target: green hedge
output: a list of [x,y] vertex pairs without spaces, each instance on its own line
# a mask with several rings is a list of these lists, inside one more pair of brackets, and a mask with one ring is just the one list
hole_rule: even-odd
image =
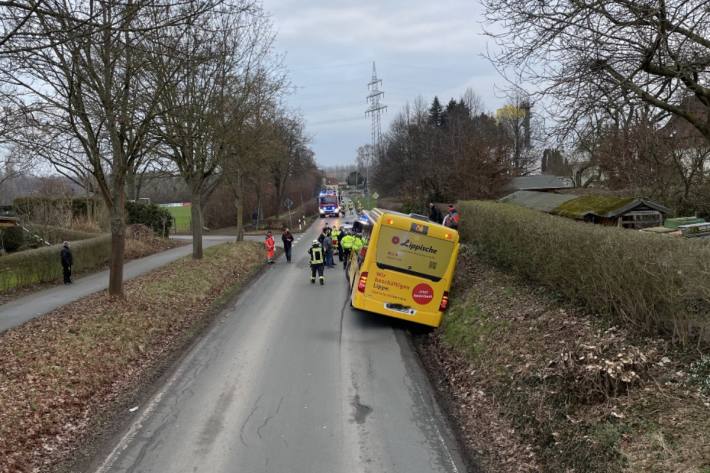
[[95,233],[91,233],[69,229],[61,227],[48,225],[30,224],[27,228],[34,234],[38,235],[47,242],[54,244],[62,243],[64,241],[79,241],[97,237],[99,235]]
[[[44,282],[51,282],[62,277],[62,268],[60,262],[61,244],[12,254],[0,257],[0,292]],[[110,234],[76,242],[71,245],[74,262],[73,271],[79,271],[89,270],[103,265],[109,260],[111,240]]]
[[25,237],[23,228],[16,226],[0,230],[0,248],[2,248],[6,251],[11,253],[16,251],[22,247],[25,241]]
[[142,224],[152,229],[158,236],[168,237],[172,223],[172,215],[168,210],[155,204],[151,204],[132,202],[126,203],[127,219],[127,224]]
[[708,337],[710,306],[710,244],[699,240],[688,240],[578,222],[506,204],[474,201],[460,203],[461,222],[460,229],[463,239],[476,247],[482,257],[538,283],[548,286],[567,298],[581,303],[593,311],[612,316],[616,320],[648,331],[672,333],[675,339],[685,342],[690,338]]

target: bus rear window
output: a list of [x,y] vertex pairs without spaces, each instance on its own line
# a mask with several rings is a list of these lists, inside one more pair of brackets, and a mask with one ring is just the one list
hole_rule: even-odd
[[453,242],[417,233],[382,225],[378,238],[376,260],[378,267],[385,269],[390,269],[438,280],[444,275],[449,264],[454,248]]

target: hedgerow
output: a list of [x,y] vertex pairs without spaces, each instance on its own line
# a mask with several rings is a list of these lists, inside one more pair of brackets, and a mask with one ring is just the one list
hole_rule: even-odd
[[98,234],[81,231],[50,225],[30,224],[27,227],[30,232],[48,242],[54,244],[62,243],[64,241],[78,241],[93,238],[98,236]]
[[501,203],[472,201],[460,203],[462,237],[476,247],[482,256],[498,265],[551,288],[562,296],[582,304],[593,311],[610,316],[617,321],[651,332],[669,333],[678,341],[708,337],[710,306],[710,245],[701,240],[687,240],[629,230],[583,223]]
[[[0,257],[0,292],[16,288],[29,286],[37,283],[54,281],[62,276],[62,268],[60,262],[61,244],[11,254]],[[110,246],[111,238],[109,234],[76,242],[71,245],[74,263],[73,271],[82,271],[95,268],[104,264],[108,261],[110,254]]]

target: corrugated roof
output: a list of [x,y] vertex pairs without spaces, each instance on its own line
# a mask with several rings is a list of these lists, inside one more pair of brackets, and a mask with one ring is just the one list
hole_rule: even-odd
[[499,202],[508,203],[528,208],[545,212],[550,212],[566,202],[577,198],[577,196],[568,194],[558,194],[546,192],[532,191],[517,191],[500,199]]
[[549,190],[558,189],[574,188],[574,183],[571,178],[558,176],[544,175],[534,175],[530,176],[521,176],[512,178],[508,187],[512,190],[541,190],[545,189]]

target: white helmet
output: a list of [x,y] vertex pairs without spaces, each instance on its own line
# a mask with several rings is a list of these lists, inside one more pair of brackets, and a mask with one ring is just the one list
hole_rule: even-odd
[[316,246],[314,245],[318,245],[320,244],[318,240],[316,239],[317,240],[313,240],[313,245]]

